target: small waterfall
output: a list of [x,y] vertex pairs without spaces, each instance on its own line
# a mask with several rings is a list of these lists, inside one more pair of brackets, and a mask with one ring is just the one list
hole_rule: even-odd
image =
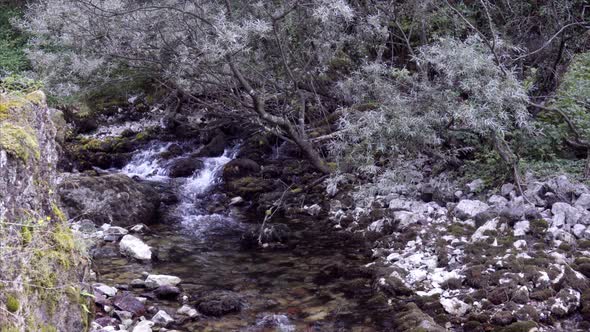
[[122,172],[129,176],[138,176],[145,179],[156,180],[163,180],[167,179],[166,174],[166,170],[160,166],[160,160],[159,158],[160,154],[168,150],[172,143],[157,142],[152,144],[146,149],[134,155],[129,163],[122,170]]
[[231,217],[215,213],[213,214],[208,213],[200,203],[207,195],[212,187],[221,181],[220,174],[224,166],[237,155],[238,147],[225,150],[223,155],[219,157],[209,158],[204,159],[204,167],[194,175],[186,180],[186,181],[180,188],[180,202],[175,211],[175,213],[180,219],[183,226],[190,230],[193,234],[198,235],[208,232],[222,231],[237,224]]
[[278,332],[294,332],[297,328],[292,324],[287,316],[282,314],[270,314],[264,316],[257,322],[256,327],[263,328],[272,328]]
[[180,223],[187,230],[197,236],[204,234],[235,228],[238,223],[228,216],[215,213],[209,213],[204,205],[209,195],[210,189],[221,181],[220,174],[227,163],[236,157],[239,150],[238,146],[226,149],[222,156],[217,157],[203,158],[203,168],[187,178],[170,179],[165,165],[170,164],[162,160],[161,156],[173,143],[156,142],[144,150],[134,155],[129,163],[121,171],[129,176],[138,176],[143,179],[161,182],[173,182],[177,184],[177,194],[180,202],[170,212]]

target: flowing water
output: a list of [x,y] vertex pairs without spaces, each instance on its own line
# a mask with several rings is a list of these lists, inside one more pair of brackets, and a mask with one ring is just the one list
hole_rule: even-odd
[[[204,316],[179,328],[190,331],[380,331],[378,313],[371,304],[372,292],[369,278],[339,278],[327,282],[318,276],[336,263],[341,267],[353,269],[368,262],[360,244],[338,238],[319,223],[313,223],[303,220],[284,220],[293,232],[288,250],[245,250],[240,245],[240,237],[247,230],[259,227],[257,220],[249,220],[240,214],[238,209],[227,209],[211,211],[210,206],[219,192],[220,172],[225,164],[235,157],[238,148],[228,149],[222,157],[204,159],[204,168],[188,178],[172,179],[167,176],[166,162],[159,160],[159,155],[169,147],[170,143],[157,143],[137,154],[121,172],[144,179],[172,186],[177,191],[178,203],[162,207],[162,222],[151,226],[151,234],[143,236],[143,240],[155,249],[158,259],[148,263],[141,263],[118,257],[97,257],[96,264],[102,282],[113,284],[128,284],[132,279],[141,278],[141,272],[175,275],[181,278],[183,291],[197,298],[202,292],[222,290],[236,292],[244,303],[242,311],[217,318]],[[168,308],[171,313],[181,305],[175,301],[169,302],[158,300],[155,304],[161,308]],[[146,290],[134,290],[139,295]]]

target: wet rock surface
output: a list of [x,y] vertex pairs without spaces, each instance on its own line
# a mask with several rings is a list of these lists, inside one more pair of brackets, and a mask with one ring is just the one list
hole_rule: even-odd
[[60,197],[69,216],[82,216],[93,221],[98,225],[105,223],[121,226],[130,226],[141,223],[149,223],[155,220],[160,202],[159,194],[149,186],[137,182],[122,174],[108,174],[110,175],[98,176],[72,175],[66,177],[59,187]]

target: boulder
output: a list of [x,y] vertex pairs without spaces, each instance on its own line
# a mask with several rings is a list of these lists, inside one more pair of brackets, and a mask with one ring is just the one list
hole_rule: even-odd
[[203,161],[197,158],[191,157],[184,157],[182,158],[178,158],[171,161],[168,166],[168,176],[173,178],[184,177],[189,177],[193,175],[197,171],[202,169],[204,165]]
[[556,227],[561,227],[565,225],[571,226],[575,225],[582,216],[582,212],[579,210],[571,206],[569,203],[558,202],[553,205],[551,211],[553,215],[552,222],[551,226]]
[[118,290],[116,288],[103,284],[96,284],[92,287],[96,290],[109,297],[114,297],[117,293]]
[[559,317],[565,316],[571,313],[577,309],[580,305],[581,294],[577,291],[569,288],[560,290],[554,298],[548,300],[548,303],[551,313]]
[[576,201],[574,204],[575,207],[580,208],[586,210],[590,209],[590,194],[586,193],[583,193]]
[[151,260],[152,256],[151,248],[146,244],[138,238],[132,235],[125,235],[119,244],[120,250],[123,254],[128,255],[136,259],[141,260]]
[[486,203],[476,200],[471,200],[463,199],[455,206],[454,213],[458,218],[465,219],[474,218],[477,214],[482,212],[488,209],[490,207]]
[[560,200],[568,202],[572,202],[576,197],[588,192],[588,188],[582,184],[575,184],[571,182],[565,175],[561,175],[556,177],[549,180],[546,184],[549,190],[555,194]]
[[92,220],[98,225],[105,223],[124,227],[142,223],[148,223],[155,220],[160,202],[159,194],[149,186],[135,181],[123,174],[110,174],[101,176],[72,175],[65,178],[59,188],[59,193],[65,210],[72,218],[83,215],[88,219]]
[[153,289],[164,286],[176,286],[181,283],[181,279],[175,276],[165,275],[148,275],[145,281],[145,284],[147,288]]
[[126,293],[115,297],[113,301],[114,306],[121,310],[129,312],[138,317],[144,315],[146,310],[145,309],[145,305],[130,293]]
[[223,171],[223,177],[225,180],[238,178],[251,175],[260,173],[261,169],[260,165],[256,162],[250,159],[246,158],[239,158],[232,160],[225,165]]
[[198,314],[197,310],[187,305],[184,305],[176,311],[178,315],[187,316],[191,318],[194,318],[198,316]]
[[227,145],[226,137],[223,133],[219,132],[209,143],[204,146],[197,152],[192,157],[217,157],[222,156],[224,152]]
[[460,317],[465,315],[471,307],[470,305],[456,298],[442,298],[444,299],[440,299],[440,302],[446,312],[452,315]]
[[143,320],[136,324],[132,331],[133,332],[152,332],[152,327],[155,325],[154,322],[153,322],[149,320]]
[[175,321],[174,320],[168,313],[163,310],[159,310],[152,318],[151,320],[157,325],[161,326],[166,327],[173,323]]
[[205,315],[218,317],[223,315],[240,311],[242,307],[242,301],[239,295],[233,292],[227,291],[213,291],[201,297],[197,300],[197,310]]
[[173,299],[177,297],[181,292],[179,288],[174,286],[166,285],[158,287],[154,291],[154,293],[158,298],[163,299]]

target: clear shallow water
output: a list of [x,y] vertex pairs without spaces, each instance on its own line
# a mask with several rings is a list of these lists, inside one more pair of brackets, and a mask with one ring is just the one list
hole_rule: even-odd
[[[207,212],[206,203],[214,197],[222,167],[235,156],[237,149],[229,149],[222,157],[205,159],[205,168],[189,178],[170,180],[156,157],[168,147],[162,142],[138,154],[121,172],[160,182],[175,181],[180,203],[164,208],[163,212],[171,222],[150,226],[152,233],[143,237],[144,241],[155,249],[158,259],[146,264],[130,261],[125,258],[97,258],[95,263],[102,282],[113,284],[127,284],[132,280],[141,277],[141,272],[176,275],[183,280],[182,287],[185,293],[197,296],[201,292],[215,290],[230,290],[240,295],[245,305],[241,312],[216,318],[205,317],[182,327],[187,331],[378,331],[379,313],[370,302],[372,295],[370,278],[346,277],[324,282],[317,275],[338,263],[341,269],[354,269],[368,262],[360,243],[356,243],[338,238],[320,224],[302,220],[283,220],[294,232],[288,248],[283,250],[244,250],[240,245],[240,237],[246,230],[259,227],[256,221],[238,217],[230,210],[211,214]],[[173,309],[179,308],[178,302],[158,301],[158,306]],[[135,290],[139,295],[146,290]]]

